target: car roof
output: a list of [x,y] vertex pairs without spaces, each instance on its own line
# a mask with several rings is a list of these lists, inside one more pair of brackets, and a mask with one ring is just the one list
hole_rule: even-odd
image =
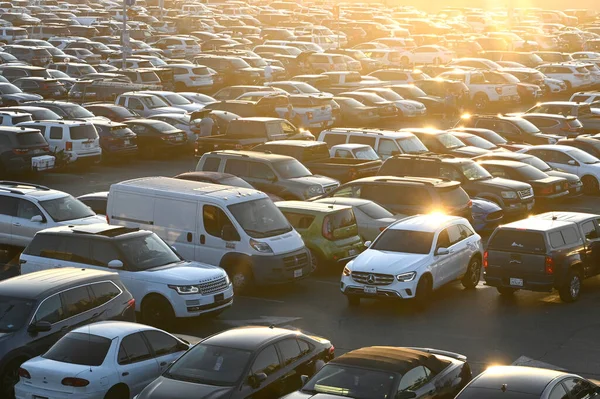
[[518,230],[541,231],[545,231],[552,230],[571,225],[574,223],[570,221],[560,220],[552,220],[532,218],[528,218],[503,225],[498,228],[502,228]]
[[203,341],[202,344],[212,345],[251,351],[258,349],[267,343],[277,339],[291,336],[304,335],[299,332],[281,328],[261,326],[246,326],[228,330],[212,336]]
[[325,144],[324,142],[308,140],[277,140],[273,141],[270,141],[263,144],[260,146],[280,145],[284,146],[303,147],[311,147],[322,146]]
[[439,359],[435,355],[413,349],[387,346],[375,346],[358,349],[344,354],[330,361],[330,364],[337,364],[369,369],[382,370],[403,374],[417,366],[421,365],[425,366],[433,372],[437,374],[447,367],[448,363]]
[[373,203],[373,201],[367,199],[347,197],[329,197],[327,198],[318,199],[312,202],[314,203],[318,203],[335,204],[351,206],[361,206],[366,204]]
[[495,366],[487,369],[469,384],[469,388],[479,388],[501,390],[504,385],[507,390],[527,394],[540,395],[551,381],[558,377],[569,375],[561,371],[531,367],[515,366]]
[[464,221],[462,217],[441,214],[433,213],[435,214],[423,215],[417,215],[408,217],[400,220],[390,225],[389,229],[398,230],[408,230],[435,233],[439,228],[448,224],[449,223],[457,221]]
[[50,189],[44,186],[33,184],[9,181],[0,181],[0,192],[7,192],[18,195],[25,195],[36,198],[39,200],[47,199],[64,197],[69,195],[61,191]]
[[83,326],[75,329],[70,332],[75,333],[81,333],[99,336],[107,338],[111,340],[120,336],[125,336],[138,331],[157,330],[156,328],[142,324],[122,321],[102,321]]
[[568,120],[573,120],[577,118],[573,116],[566,116],[558,114],[540,113],[526,113],[522,115],[519,116],[525,118],[532,116],[535,117],[541,117],[553,119]]
[[192,172],[187,172],[179,174],[174,178],[193,177],[201,177],[212,180],[219,181],[225,179],[236,178],[240,177],[227,173],[210,171],[194,171]]
[[503,166],[514,168],[518,168],[523,166],[527,164],[518,161],[508,160],[499,160],[493,159],[489,160],[486,159],[478,161],[479,164],[484,164]]
[[578,212],[556,211],[551,212],[547,212],[539,214],[533,216],[533,218],[538,219],[551,220],[566,221],[578,223],[586,220],[593,219],[597,219],[599,216],[596,214]]
[[352,207],[345,205],[328,204],[317,202],[311,202],[291,200],[292,201],[279,201],[275,203],[278,208],[284,208],[291,211],[297,210],[300,211],[304,211],[324,213],[329,213],[345,209],[349,209]]
[[100,191],[102,192],[97,192],[89,193],[76,197],[81,200],[82,199],[100,199],[102,198],[107,199],[109,194],[109,192],[107,191]]
[[67,288],[76,286],[81,283],[85,283],[92,280],[113,279],[117,277],[116,273],[92,269],[65,267],[63,268],[54,268],[47,270],[17,276],[6,280],[0,281],[0,295],[19,298],[36,299],[42,298],[53,293],[59,292]]
[[294,158],[285,155],[273,154],[266,153],[257,151],[231,150],[222,150],[218,151],[209,152],[208,154],[213,155],[225,155],[230,157],[250,159],[257,159],[264,160],[272,162],[277,162],[293,160]]

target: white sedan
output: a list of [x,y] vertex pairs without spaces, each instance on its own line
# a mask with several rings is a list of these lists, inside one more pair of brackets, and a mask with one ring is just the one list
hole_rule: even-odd
[[23,363],[19,371],[20,380],[15,387],[15,395],[17,399],[34,399],[38,398],[57,399],[67,398],[88,399],[112,399],[129,398],[136,395],[146,386],[166,370],[169,365],[190,348],[189,344],[159,329],[135,323],[112,321],[96,323],[78,328],[65,335],[44,354]]
[[404,53],[402,59],[405,65],[407,60],[411,64],[434,64],[438,65],[442,64],[446,64],[452,61],[456,57],[456,53],[444,47],[437,45],[425,45]]

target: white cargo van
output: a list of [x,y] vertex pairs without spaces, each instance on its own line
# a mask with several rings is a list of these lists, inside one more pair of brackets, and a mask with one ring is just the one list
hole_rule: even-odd
[[107,218],[111,224],[151,230],[175,248],[184,259],[194,260],[222,267],[228,272],[236,290],[241,291],[253,284],[269,284],[293,281],[307,276],[312,270],[310,255],[299,235],[265,193],[255,190],[162,177],[147,177],[113,184],[110,189],[107,210]]

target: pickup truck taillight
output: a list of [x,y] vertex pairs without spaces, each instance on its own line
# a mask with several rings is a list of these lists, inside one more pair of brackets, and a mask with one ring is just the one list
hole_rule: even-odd
[[547,195],[552,194],[554,185],[550,185],[545,187],[544,187],[539,190],[539,194],[543,195]]
[[554,263],[552,257],[548,256],[545,259],[545,273],[548,274],[552,275],[554,272]]
[[484,251],[483,258],[483,265],[484,269],[487,269],[488,267],[488,251]]

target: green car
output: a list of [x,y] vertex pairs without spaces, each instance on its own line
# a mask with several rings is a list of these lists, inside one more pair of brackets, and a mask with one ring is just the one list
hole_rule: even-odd
[[281,201],[275,203],[291,224],[303,238],[306,246],[310,251],[315,269],[324,269],[327,265],[342,264],[355,257],[364,250],[363,242],[358,233],[358,228],[353,210],[351,206],[311,202],[293,201]]

